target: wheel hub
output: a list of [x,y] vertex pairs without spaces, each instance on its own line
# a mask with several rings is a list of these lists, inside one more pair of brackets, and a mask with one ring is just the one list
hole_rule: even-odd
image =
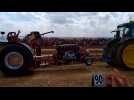
[[130,68],[134,68],[134,44],[127,46],[123,51],[123,56],[122,54],[123,61],[126,65],[126,66]]
[[7,67],[14,70],[18,69],[22,66],[24,61],[23,57],[20,53],[16,52],[12,52],[8,53],[5,57],[5,60],[4,60]]

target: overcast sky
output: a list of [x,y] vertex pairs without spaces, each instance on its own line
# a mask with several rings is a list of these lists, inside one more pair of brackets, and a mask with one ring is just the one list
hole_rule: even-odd
[[20,29],[22,33],[21,36],[27,34],[31,31],[34,31],[47,32],[52,30],[56,32],[55,33],[46,35],[46,36],[61,37],[109,37],[114,36],[109,32],[115,29],[117,25],[125,22],[129,21],[130,18],[134,19],[134,12],[0,12],[0,31],[4,31],[7,32],[12,31],[16,31],[19,29]]

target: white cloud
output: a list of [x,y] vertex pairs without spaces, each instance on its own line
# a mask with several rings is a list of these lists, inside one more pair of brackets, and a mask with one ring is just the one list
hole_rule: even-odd
[[35,31],[36,30],[42,32],[40,33],[45,32],[53,30],[55,31],[55,34],[49,34],[45,36],[60,36],[74,37],[72,36],[81,37],[107,37],[114,36],[109,32],[116,28],[117,25],[128,21],[130,18],[130,17],[134,19],[134,13],[132,12],[0,12],[0,31],[7,31],[5,32],[13,31],[17,31],[18,29],[22,30],[23,34],[23,35],[27,34],[31,31]]

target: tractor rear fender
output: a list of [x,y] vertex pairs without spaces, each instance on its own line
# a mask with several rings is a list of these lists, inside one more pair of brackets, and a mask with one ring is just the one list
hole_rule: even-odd
[[123,44],[128,41],[134,41],[134,38],[126,38],[124,39],[120,39],[122,40],[118,42],[119,45]]
[[31,51],[32,55],[33,53],[33,52],[32,48],[28,45],[24,43],[18,43],[21,45],[25,47],[30,51]]

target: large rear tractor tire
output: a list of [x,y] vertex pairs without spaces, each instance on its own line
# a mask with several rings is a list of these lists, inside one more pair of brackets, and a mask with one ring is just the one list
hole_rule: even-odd
[[9,44],[5,46],[1,49],[0,54],[0,69],[4,74],[9,75],[22,75],[27,74],[33,71],[33,66],[34,62],[33,59],[33,55],[29,49],[25,46],[20,44]]
[[107,47],[105,48],[104,52],[107,57],[110,57],[110,60],[108,61],[107,62],[108,65],[113,66],[115,67],[116,65],[117,67],[117,63],[115,59],[116,51],[118,44],[117,45],[118,41],[114,40],[112,40],[112,41],[108,43]]
[[117,50],[116,60],[117,60],[119,66],[122,67],[126,68],[127,69],[131,69],[132,70],[133,69],[134,71],[134,40],[129,40],[121,44]]
[[111,66],[116,66],[116,63],[114,57],[114,51],[112,47],[110,49],[110,46],[107,50],[108,53],[106,54],[108,55],[112,58],[111,59],[110,61],[107,61],[107,64]]

